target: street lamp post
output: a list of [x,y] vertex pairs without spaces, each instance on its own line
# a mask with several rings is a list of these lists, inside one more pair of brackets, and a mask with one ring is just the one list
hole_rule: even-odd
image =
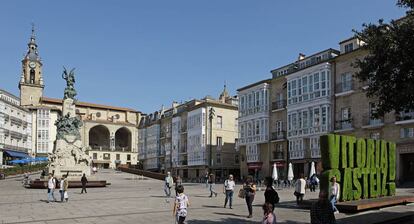
[[213,165],[212,146],[212,121],[215,115],[215,111],[213,107],[211,107],[209,111],[209,115],[210,129],[209,142],[210,140],[209,152],[210,156],[209,154],[209,166],[211,170]]

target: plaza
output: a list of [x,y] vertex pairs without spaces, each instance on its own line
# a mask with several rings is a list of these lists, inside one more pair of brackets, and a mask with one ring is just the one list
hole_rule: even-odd
[[[95,178],[106,179],[111,184],[105,188],[89,188],[87,194],[80,194],[80,188],[69,188],[69,203],[46,203],[47,193],[45,189],[27,189],[21,186],[21,178],[13,178],[0,181],[0,223],[34,223],[38,224],[53,223],[63,224],[68,223],[174,223],[172,212],[173,198],[165,198],[163,190],[163,181],[148,179],[142,180],[136,175],[108,170],[100,170],[96,176],[91,176],[90,180]],[[223,208],[224,197],[222,193],[222,184],[217,184],[216,189],[219,193],[217,197],[209,198],[209,193],[204,184],[194,183],[184,183],[185,193],[189,196],[190,204],[187,222],[198,224],[205,223],[209,224],[222,223],[261,223],[262,215],[261,206],[264,202],[263,191],[258,191],[254,203],[252,219],[247,219],[247,210],[244,200],[235,197],[233,201],[233,209]],[[341,213],[336,215],[338,223],[361,223],[365,224],[383,222],[388,219],[414,213],[412,205],[405,205],[364,212],[355,215]],[[296,208],[292,189],[278,190],[281,201],[275,209],[278,223],[310,223],[309,210]],[[412,194],[414,189],[397,189],[397,195]],[[305,199],[317,198],[317,192],[307,192]],[[59,198],[59,192],[55,192],[55,197]],[[38,178],[38,175],[32,175],[32,178]]]

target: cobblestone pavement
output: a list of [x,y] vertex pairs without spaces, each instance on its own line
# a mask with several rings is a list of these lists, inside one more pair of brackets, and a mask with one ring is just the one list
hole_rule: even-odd
[[[80,194],[80,189],[69,189],[70,198],[68,203],[46,203],[47,193],[45,189],[26,189],[22,187],[20,179],[0,180],[0,223],[54,223],[58,224],[75,223],[174,223],[172,212],[172,198],[168,199],[164,195],[162,181],[149,179],[145,180],[138,180],[135,175],[105,170],[93,177],[100,179],[105,179],[112,184],[105,188],[89,188],[87,194]],[[233,204],[233,209],[223,208],[224,196],[222,192],[222,185],[216,185],[216,189],[219,193],[217,197],[209,198],[209,193],[203,184],[184,184],[186,193],[189,197],[191,205],[189,209],[188,223],[200,224],[205,223],[209,224],[224,223],[260,223],[262,215],[261,205],[264,201],[263,191],[258,192],[254,204],[254,212],[252,220],[247,218],[247,209],[243,200],[235,196]],[[296,208],[293,196],[293,189],[279,190],[281,202],[276,209],[278,223],[309,223],[309,211]],[[337,218],[343,223],[353,223],[356,217],[362,224],[363,219],[372,216],[377,216],[376,213],[389,214],[400,213],[414,210],[412,206],[398,206],[392,208],[372,211],[356,215],[338,214]],[[317,193],[309,192],[304,199],[317,198]],[[412,193],[413,189],[404,189],[399,193],[407,194]],[[59,193],[55,191],[55,196],[59,197]],[[367,224],[371,222],[363,222]]]

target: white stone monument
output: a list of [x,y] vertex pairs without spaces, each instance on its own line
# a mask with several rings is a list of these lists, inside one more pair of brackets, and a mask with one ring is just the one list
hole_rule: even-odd
[[90,156],[86,154],[86,148],[82,146],[79,129],[82,125],[82,121],[76,114],[75,98],[76,94],[74,87],[75,80],[74,75],[74,68],[68,74],[65,68],[62,77],[66,80],[67,84],[64,94],[64,98],[62,110],[62,114],[58,119],[55,124],[57,127],[57,132],[55,148],[52,154],[49,155],[49,173],[53,173],[57,178],[67,174],[69,179],[79,179],[85,173],[87,177],[91,174],[90,163]]

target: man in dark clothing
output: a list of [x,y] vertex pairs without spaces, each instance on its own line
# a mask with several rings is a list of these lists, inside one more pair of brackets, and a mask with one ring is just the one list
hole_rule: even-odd
[[319,200],[315,203],[313,203],[311,209],[310,213],[311,219],[311,224],[336,224],[336,220],[335,218],[333,209],[331,204],[328,199],[328,195],[325,191],[320,191],[319,196]]
[[84,173],[81,179],[82,186],[81,195],[83,192],[87,193],[86,189],[86,185],[88,182],[87,178],[86,177]]
[[265,179],[266,189],[264,193],[265,199],[265,203],[270,203],[272,206],[272,212],[273,212],[275,208],[275,204],[278,203],[279,203],[279,198],[278,194],[274,188],[273,187],[273,181],[272,177],[266,177]]

